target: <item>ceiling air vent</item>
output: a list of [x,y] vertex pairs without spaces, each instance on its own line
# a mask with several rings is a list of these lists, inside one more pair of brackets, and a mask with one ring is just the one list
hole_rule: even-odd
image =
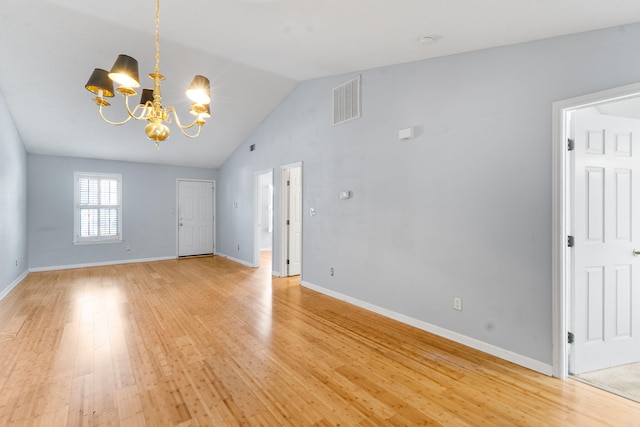
[[359,76],[333,89],[333,111],[334,113],[333,124],[336,125],[344,123],[360,117],[360,113],[361,105],[360,106],[361,77]]

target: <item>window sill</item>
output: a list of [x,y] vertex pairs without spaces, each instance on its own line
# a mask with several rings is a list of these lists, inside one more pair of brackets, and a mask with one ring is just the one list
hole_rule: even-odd
[[74,241],[73,244],[76,245],[88,245],[101,244],[105,244],[122,243],[124,239],[105,239],[101,240],[88,240]]

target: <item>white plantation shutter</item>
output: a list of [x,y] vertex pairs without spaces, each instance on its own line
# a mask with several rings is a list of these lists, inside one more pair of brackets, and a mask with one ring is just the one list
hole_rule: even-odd
[[75,182],[75,212],[74,243],[89,243],[122,241],[122,223],[121,218],[122,208],[121,203],[122,197],[121,190],[121,174],[101,174],[76,172],[74,176]]

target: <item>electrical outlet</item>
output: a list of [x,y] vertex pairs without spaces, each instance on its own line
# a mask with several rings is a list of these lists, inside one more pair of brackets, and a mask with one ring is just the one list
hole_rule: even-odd
[[330,276],[334,276],[334,269],[335,268],[331,267],[329,272]]
[[454,297],[453,304],[453,308],[458,311],[462,311],[462,302],[461,298],[457,297]]
[[240,246],[238,242],[237,246],[237,250],[240,251]]
[[126,249],[124,250],[128,251],[131,251],[131,246],[130,245],[126,245]]

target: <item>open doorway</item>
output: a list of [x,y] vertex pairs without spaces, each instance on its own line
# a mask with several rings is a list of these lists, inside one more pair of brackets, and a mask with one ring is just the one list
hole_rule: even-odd
[[280,257],[281,261],[280,270],[282,277],[301,275],[302,269],[302,202],[303,198],[302,171],[302,162],[298,163],[287,165],[281,167],[281,179],[282,187],[281,198],[282,204],[281,227],[281,241],[280,245],[281,249]]
[[254,180],[255,205],[254,214],[254,266],[257,267],[272,267],[273,232],[274,228],[273,219],[273,171],[272,169],[254,173]]
[[554,376],[564,377],[568,375],[640,402],[640,376],[633,378],[634,372],[640,373],[640,241],[640,109],[639,86],[635,85],[564,101],[554,104]]

